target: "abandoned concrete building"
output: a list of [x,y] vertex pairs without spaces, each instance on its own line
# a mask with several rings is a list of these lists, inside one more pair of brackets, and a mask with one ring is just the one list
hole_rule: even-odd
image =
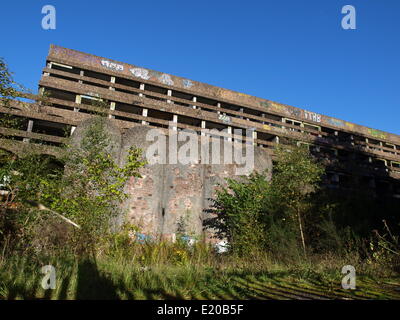
[[[57,156],[58,146],[64,143],[69,135],[79,131],[80,124],[90,118],[94,100],[104,100],[109,106],[109,127],[122,154],[126,147],[133,144],[143,147],[148,143],[144,140],[146,130],[156,127],[167,130],[171,121],[178,129],[191,129],[201,134],[202,129],[226,129],[230,140],[236,129],[252,129],[256,152],[255,169],[271,168],[274,159],[273,148],[280,143],[284,143],[289,139],[308,145],[313,154],[323,159],[327,165],[327,172],[324,183],[329,188],[351,188],[350,177],[356,175],[359,183],[370,188],[372,192],[400,199],[400,136],[366,127],[313,112],[168,74],[57,46],[51,45],[39,85],[39,93],[48,92],[50,104],[46,105],[12,102],[12,109],[0,107],[2,113],[8,113],[26,119],[24,130],[0,128],[2,136],[0,148],[18,153],[27,145],[36,152]],[[213,166],[156,165],[144,167],[141,181],[132,181],[129,187],[132,197],[127,204],[128,217],[140,224],[145,232],[173,235],[179,218],[188,213],[193,233],[200,233],[204,210],[209,204],[207,199],[212,195],[214,186],[226,177],[232,176],[233,167],[227,165]],[[13,137],[12,142],[6,137]]]

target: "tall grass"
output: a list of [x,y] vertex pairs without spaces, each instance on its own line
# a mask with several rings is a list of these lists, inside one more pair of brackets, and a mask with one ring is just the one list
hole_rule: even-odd
[[[364,262],[356,256],[351,262],[345,257],[330,255],[313,256],[305,260],[282,263],[265,253],[256,254],[253,258],[218,254],[206,243],[198,243],[191,248],[180,243],[132,243],[128,246],[119,247],[111,246],[98,251],[96,255],[91,257],[78,257],[65,251],[42,255],[31,256],[14,254],[5,256],[0,263],[0,299],[275,299],[370,298],[400,299],[399,293],[392,290],[382,288],[382,282],[400,281],[392,272]],[[342,277],[341,268],[347,264],[353,264],[357,271],[357,291],[344,291],[340,286]],[[44,275],[40,273],[42,265],[53,265],[56,270],[56,290],[44,290],[41,285]]]

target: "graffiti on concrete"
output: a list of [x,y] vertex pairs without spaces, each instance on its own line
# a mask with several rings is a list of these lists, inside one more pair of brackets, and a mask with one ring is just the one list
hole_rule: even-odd
[[289,116],[298,117],[300,117],[301,113],[301,110],[297,108],[285,106],[284,105],[268,101],[261,101],[259,105],[271,111],[279,113],[283,113]]
[[222,114],[221,113],[218,117],[218,119],[224,122],[225,123],[231,123],[231,118],[229,116]]
[[183,79],[182,81],[183,87],[188,89],[189,88],[193,86],[194,85],[192,81],[188,79]]
[[136,241],[140,243],[144,243],[152,241],[152,237],[149,235],[148,235],[141,233],[136,233]]
[[374,137],[377,138],[381,139],[385,139],[387,138],[386,133],[383,132],[379,130],[373,129],[368,129],[368,134],[369,134]]
[[172,80],[170,75],[166,74],[162,74],[158,79],[161,83],[168,85],[174,85],[174,84],[173,80]]
[[284,106],[273,102],[263,101],[259,103],[261,106],[273,111],[277,112],[281,112],[286,113],[287,110],[286,109]]
[[296,108],[289,108],[287,109],[291,116],[298,117],[300,117],[301,113],[301,110]]
[[355,126],[353,123],[345,122],[346,126],[351,130],[354,130],[354,126]]
[[265,130],[271,130],[271,126],[270,125],[264,124],[263,127]]
[[244,93],[240,93],[239,91],[238,95],[246,98],[251,97],[250,95]]
[[119,71],[123,71],[124,69],[123,65],[122,65],[105,60],[101,60],[101,64],[105,67],[106,67],[112,70]]
[[304,118],[307,120],[311,120],[315,122],[321,122],[321,115],[318,114],[313,112],[305,111],[304,112]]
[[133,75],[133,76],[144,79],[144,80],[148,80],[150,78],[149,71],[143,68],[131,68],[130,71]]
[[345,122],[344,121],[332,118],[328,118],[327,120],[328,124],[332,124],[331,125],[343,128],[345,126]]

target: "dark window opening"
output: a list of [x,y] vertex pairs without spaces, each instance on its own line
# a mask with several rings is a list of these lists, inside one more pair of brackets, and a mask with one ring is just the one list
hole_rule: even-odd
[[178,123],[194,126],[199,127],[201,127],[201,120],[194,118],[189,117],[181,115],[178,115]]
[[[193,95],[191,95],[181,92],[173,90],[172,91],[172,96],[175,97],[182,99],[193,101]],[[177,103],[176,101],[175,103]]]
[[210,99],[202,97],[197,97],[197,102],[209,105],[216,106],[218,102],[215,100]]
[[132,87],[139,89],[140,87],[140,82],[139,82],[132,80],[121,78],[116,77],[115,82],[117,84],[119,84]]
[[32,132],[54,136],[63,137],[67,136],[70,133],[67,131],[71,128],[69,126],[65,124],[47,121],[41,120],[33,120],[33,123]]
[[143,108],[133,105],[126,104],[117,102],[115,105],[115,110],[118,111],[134,114],[142,115],[143,111]]
[[238,106],[225,103],[221,103],[221,108],[224,108],[229,110],[240,111],[240,109],[243,107]]
[[168,90],[168,89],[162,87],[146,84],[145,86],[145,90],[148,91],[149,91],[157,93],[166,95]]
[[101,80],[110,82],[112,76],[101,73],[88,70],[84,70],[84,76],[93,78]]
[[51,88],[45,88],[45,92],[49,93],[49,96],[52,98],[68,101],[75,102],[76,98],[76,94],[72,92],[65,91]]
[[173,114],[171,113],[158,110],[148,109],[148,111],[147,116],[150,117],[156,118],[164,120],[171,121],[173,120]]

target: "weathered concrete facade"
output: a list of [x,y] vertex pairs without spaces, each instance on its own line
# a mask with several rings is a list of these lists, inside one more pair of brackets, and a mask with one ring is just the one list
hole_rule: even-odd
[[[400,199],[400,136],[264,99],[133,65],[57,46],[51,45],[39,85],[39,92],[49,94],[47,104],[13,102],[10,109],[0,106],[0,113],[13,115],[25,121],[24,128],[18,130],[0,128],[0,147],[23,156],[28,149],[57,156],[58,146],[66,142],[68,136],[80,127],[83,121],[91,118],[90,112],[95,110],[92,101],[101,101],[107,105],[108,116],[112,124],[112,131],[117,143],[120,156],[132,144],[145,147],[144,126],[167,130],[171,123],[179,130],[190,129],[200,136],[203,129],[227,130],[227,139],[234,140],[239,137],[233,133],[235,129],[252,129],[256,153],[256,169],[270,167],[270,158],[274,159],[273,149],[278,144],[285,144],[288,138],[307,145],[316,157],[323,158],[327,166],[327,173],[324,182],[328,187],[349,189],[349,177],[357,175],[360,185],[370,186],[371,191]],[[233,165],[194,165],[164,164],[144,168],[142,180],[130,182],[132,198],[126,205],[130,217],[152,232],[172,233],[178,218],[186,212],[190,212],[191,225],[196,232],[200,229],[202,216],[199,209],[206,207],[206,199],[213,193],[213,187],[225,177],[232,176]]]
[[[234,177],[240,178],[235,170],[238,165],[234,164],[201,164],[201,145],[198,145],[199,153],[198,163],[186,164],[177,163],[173,164],[166,163],[162,164],[148,164],[140,170],[142,178],[131,178],[126,187],[126,191],[130,194],[130,198],[124,203],[123,210],[126,215],[125,219],[140,229],[144,234],[156,236],[160,235],[171,239],[176,232],[180,222],[184,223],[185,233],[193,235],[203,235],[203,220],[207,218],[206,210],[210,208],[211,203],[209,199],[214,197],[215,191],[218,185],[225,185],[225,178]],[[148,132],[155,129],[148,126],[142,126],[129,129],[122,133],[113,120],[108,120],[104,125],[105,130],[110,134],[111,139],[109,147],[116,160],[123,166],[129,147],[134,146],[146,151],[152,143],[147,137]],[[255,165],[258,171],[267,170],[270,174],[272,166],[271,156],[267,150],[258,148],[255,152]],[[77,143],[83,135],[85,130],[91,122],[90,118],[79,125],[72,136],[73,143]],[[186,142],[179,141],[176,146],[180,148]],[[166,146],[169,146],[170,136],[166,136]],[[222,163],[224,158],[223,148],[220,149]],[[166,148],[168,159],[170,149]],[[161,129],[160,133],[166,134]],[[227,141],[228,145],[233,143]],[[209,153],[213,152],[211,147]],[[243,152],[247,151],[243,147]]]

